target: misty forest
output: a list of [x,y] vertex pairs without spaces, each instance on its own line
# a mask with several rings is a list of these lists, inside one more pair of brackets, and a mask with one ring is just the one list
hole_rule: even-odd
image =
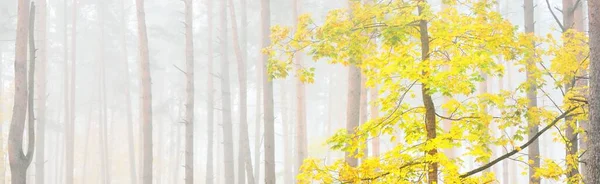
[[458,184],[580,184],[600,184],[600,0],[0,0],[0,184],[85,184],[89,183],[174,184],[295,184],[321,183]]

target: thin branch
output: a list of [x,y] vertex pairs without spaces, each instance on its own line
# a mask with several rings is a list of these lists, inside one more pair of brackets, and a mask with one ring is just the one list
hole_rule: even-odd
[[187,73],[180,68],[174,64],[173,65],[173,66],[184,74],[187,75]]
[[524,144],[519,147],[521,149],[516,149],[510,152],[505,154],[482,166],[472,170],[464,174],[460,175],[460,178],[465,178],[485,170],[491,167],[497,163],[513,155],[526,148],[535,141],[544,133],[553,126],[564,118],[568,116],[571,112],[578,108],[577,106],[566,111],[559,116],[554,119],[551,123],[546,126],[536,134]]
[[561,22],[560,22],[558,18],[552,9],[550,4],[548,0],[546,0],[546,2],[548,9],[559,26],[564,33],[565,29]]

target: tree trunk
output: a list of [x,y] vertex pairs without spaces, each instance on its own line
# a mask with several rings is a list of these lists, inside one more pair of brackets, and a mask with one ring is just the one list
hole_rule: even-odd
[[254,184],[254,177],[252,169],[252,163],[250,153],[248,132],[247,115],[247,78],[246,63],[244,55],[240,47],[240,43],[238,39],[238,33],[237,24],[234,5],[233,0],[229,0],[230,14],[233,34],[233,38],[234,50],[236,55],[238,70],[239,89],[240,99],[239,106],[240,120],[239,137],[239,141],[238,176],[238,181],[237,183],[241,184],[245,183],[245,172],[247,173],[248,183],[250,184]]
[[589,139],[587,146],[588,149],[584,167],[585,173],[589,173],[585,177],[585,183],[600,183],[600,158],[600,132],[600,1],[588,1],[589,24],[590,62],[590,100],[589,98],[590,106],[590,114],[589,116],[590,120],[589,129],[586,131]]
[[206,106],[207,114],[207,150],[206,179],[205,183],[210,184],[214,183],[213,160],[213,144],[215,135],[213,131],[214,129],[214,100],[213,77],[213,48],[212,44],[213,40],[212,35],[213,27],[212,14],[212,0],[207,0],[207,20],[208,24],[207,35],[207,46],[208,50],[207,63],[207,89],[206,87],[207,95],[207,108]]
[[144,0],[136,0],[136,4],[138,24],[139,54],[140,58],[141,86],[141,119],[143,135],[143,160],[142,183],[145,184],[152,184],[152,119],[152,106],[151,83],[150,65],[149,60],[148,42],[145,19]]
[[128,154],[130,169],[129,167],[130,175],[130,184],[137,184],[138,178],[136,168],[135,147],[133,135],[133,126],[132,107],[131,102],[130,81],[129,64],[128,60],[127,41],[127,24],[125,18],[127,14],[124,3],[126,1],[121,1],[120,5],[121,13],[121,49],[123,53],[122,57],[124,66],[125,94],[125,99],[127,118],[127,128],[128,150]]
[[[529,168],[529,174],[530,178],[529,183],[533,184],[536,183],[536,184],[540,182],[539,178],[532,177],[535,173],[535,169],[540,167],[539,148],[539,141],[535,140],[528,148],[528,154],[529,160],[533,161]],[[531,58],[528,62],[527,73],[527,80],[530,85],[527,91],[527,97],[529,101],[528,107],[529,109],[537,107],[537,102],[536,89],[535,82],[531,75],[531,67],[536,67],[534,62]],[[526,33],[531,34],[535,34],[534,27],[534,7],[533,0],[524,0],[525,22],[525,29]],[[536,122],[529,122],[530,128],[529,126],[528,136],[531,137],[538,133],[539,129]]]
[[68,116],[68,120],[64,121],[68,124],[65,127],[66,131],[65,144],[65,183],[68,184],[73,184],[74,164],[74,135],[75,103],[76,67],[76,46],[77,34],[76,30],[77,26],[77,0],[73,0],[71,10],[72,10],[71,35],[71,75],[70,79],[69,86],[70,91],[68,93],[69,97],[68,106],[69,111]]
[[[373,87],[375,88],[371,88],[369,93],[370,97],[371,106],[370,107],[370,119],[377,119],[379,116],[379,105],[375,103],[378,98],[378,87]],[[379,136],[374,136],[371,143],[372,145],[372,156],[375,157],[379,157],[380,155],[380,140]]]
[[[36,128],[37,134],[35,139],[38,140],[35,149],[37,150],[36,157],[35,184],[43,184],[45,180],[45,173],[44,169],[45,163],[45,141],[46,111],[46,84],[47,52],[47,48],[46,11],[47,7],[46,0],[41,0],[38,4],[38,16],[40,21],[36,22],[38,29],[39,61],[40,59],[39,67],[40,69],[36,76],[37,85],[36,88],[40,90],[37,91],[38,105],[39,103],[38,116],[38,124]],[[0,88],[2,86],[0,82]]]
[[[264,132],[265,172],[265,184],[276,184],[275,169],[275,160],[274,123],[273,94],[273,84],[271,79],[267,72],[268,57],[261,53],[262,67],[263,72],[262,75],[262,81],[264,85],[263,97],[264,125]],[[261,33],[262,41],[260,47],[264,48],[270,45],[270,0],[261,0]]]
[[[15,83],[14,100],[12,116],[9,133],[8,148],[11,173],[11,182],[14,184],[26,184],[26,175],[27,169],[31,162],[33,157],[35,135],[34,130],[33,98],[34,90],[33,92],[34,81],[33,79],[35,59],[35,51],[33,29],[35,14],[35,6],[31,5],[31,11],[29,11],[29,5],[27,0],[19,0],[18,4],[17,25],[15,47],[15,60],[14,64],[15,74]],[[24,154],[23,145],[23,136],[25,128],[26,114],[28,115],[28,145],[26,154]],[[27,48],[28,34],[29,32],[30,56],[30,71],[27,77]]]
[[186,89],[187,100],[185,108],[186,108],[185,123],[185,184],[193,184],[194,180],[193,152],[194,148],[194,79],[194,56],[193,33],[193,0],[185,0],[185,23],[186,31],[185,35],[186,39],[186,76],[187,80]]
[[231,110],[231,96],[229,80],[229,64],[227,56],[228,54],[227,48],[228,48],[226,39],[228,35],[227,32],[227,1],[223,0],[220,5],[221,5],[220,10],[221,11],[220,18],[221,27],[220,31],[221,45],[221,67],[220,80],[221,78],[222,108],[223,124],[222,128],[223,132],[224,162],[225,184],[231,184],[235,183],[233,144]]
[[[281,108],[281,114],[283,134],[284,141],[283,146],[284,144],[284,150],[291,150],[291,143],[289,139],[290,137],[289,122],[288,113],[290,110],[288,106],[287,100],[288,96],[287,91],[287,85],[286,85],[288,81],[284,79],[280,81]],[[283,164],[284,166],[283,180],[284,178],[283,183],[294,183],[292,172],[293,165],[291,164],[292,160],[292,154],[286,153],[284,156]]]
[[[368,121],[368,117],[367,106],[368,105],[367,100],[367,89],[365,83],[366,83],[366,79],[364,75],[362,74],[361,73],[360,86],[361,84],[360,91],[360,100],[359,117],[360,121],[359,119],[360,126]],[[366,142],[364,143],[365,147],[363,151],[363,156],[361,162],[368,158],[368,141],[364,141]]]
[[[346,121],[346,128],[349,134],[353,134],[355,129],[355,128],[359,126],[360,112],[360,96],[361,88],[360,90],[361,84],[361,72],[359,68],[355,66],[350,66],[348,74],[348,90],[347,101],[348,101],[346,110],[347,114]],[[348,164],[353,167],[356,167],[358,164],[357,158],[355,157],[356,151],[355,149],[354,153],[350,153],[346,152],[345,155],[345,159]]]
[[255,179],[255,183],[259,183],[260,175],[260,165],[261,151],[260,147],[262,142],[263,137],[261,133],[261,119],[262,115],[261,111],[262,97],[262,89],[264,85],[262,81],[263,69],[263,62],[260,58],[256,66],[256,71],[257,75],[256,82],[256,93],[255,124],[255,130],[254,134],[255,138],[254,143],[254,167]]
[[[436,138],[436,126],[437,128],[435,113],[435,106],[427,85],[423,84],[421,88],[422,96],[423,103],[425,108],[425,124],[427,137],[427,141],[429,141]],[[426,62],[425,66],[427,65],[429,58],[429,38],[427,24],[428,24],[426,20],[420,20],[419,28],[420,32],[421,50],[421,62]],[[429,184],[434,184],[438,182],[438,163],[433,162],[428,164],[428,180],[427,180]],[[435,148],[430,150],[426,150],[428,156],[433,156],[438,153]],[[423,7],[419,5],[418,10],[420,16],[423,12]],[[429,74],[423,71],[423,75],[427,76]],[[424,2],[426,0],[421,0]]]
[[[4,138],[5,138],[3,133],[4,131],[4,121],[0,119],[0,171],[0,184],[5,184],[5,180],[6,180],[5,176],[6,166],[6,156],[5,158],[6,151],[4,148]],[[3,97],[3,80],[1,76],[2,76],[2,67],[0,67],[0,99],[4,98]],[[0,63],[4,63],[4,55],[2,52],[3,44],[0,44]],[[4,105],[0,105],[0,112],[4,112]]]
[[100,88],[99,93],[101,98],[100,102],[101,108],[101,119],[99,128],[100,138],[100,145],[101,159],[102,179],[103,183],[110,183],[110,171],[108,151],[107,143],[108,141],[108,124],[108,115],[107,101],[106,78],[105,53],[105,38],[104,26],[105,16],[105,6],[104,1],[99,1],[99,15],[100,41],[99,39],[100,47],[99,56],[100,64],[99,62],[100,78]]
[[[295,80],[296,98],[296,129],[295,127],[296,135],[296,147],[297,155],[295,164],[295,168],[300,168],[304,160],[307,156],[307,146],[306,123],[306,94],[305,85],[298,76]],[[301,8],[300,5],[300,0],[294,0],[292,9],[294,29],[298,29],[297,24],[298,24],[299,12]],[[303,66],[302,53],[298,52],[294,58],[296,72],[301,70]]]

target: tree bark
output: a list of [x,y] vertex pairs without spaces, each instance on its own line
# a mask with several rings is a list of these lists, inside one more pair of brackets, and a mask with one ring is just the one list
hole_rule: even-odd
[[[360,107],[361,85],[361,70],[352,62],[357,62],[355,58],[351,58],[351,63],[354,65],[350,65],[348,71],[348,76],[347,80],[348,82],[346,114],[346,129],[349,135],[355,133],[355,128],[359,126],[360,118]],[[353,152],[345,152],[345,160],[348,165],[354,167],[358,166],[358,161],[356,157],[355,157],[357,153],[355,149]],[[352,0],[349,0],[350,14],[352,13],[351,4]]]
[[221,5],[220,10],[221,11],[220,18],[221,28],[220,32],[221,44],[221,71],[220,76],[221,82],[222,104],[222,108],[223,124],[222,128],[223,134],[224,162],[225,184],[231,184],[235,183],[234,162],[233,150],[232,129],[231,100],[231,96],[229,80],[229,64],[227,56],[228,55],[227,50],[228,46],[227,45],[227,1],[223,0],[220,5]]
[[[436,127],[437,127],[435,111],[435,106],[427,85],[423,83],[421,89],[422,94],[423,102],[425,109],[425,124],[427,137],[427,141],[429,141],[436,138]],[[421,47],[421,58],[424,65],[428,65],[429,55],[429,44],[430,42],[428,32],[427,24],[428,24],[426,20],[420,20],[419,24]],[[429,184],[434,184],[438,182],[438,162],[433,162],[428,165],[428,180],[427,180]],[[425,150],[429,156],[433,156],[437,153],[437,149]],[[419,15],[423,15],[423,7],[419,5],[418,10]],[[423,75],[427,76],[429,74],[423,71]],[[424,2],[427,0],[422,0],[420,1]]]
[[253,184],[255,183],[252,167],[252,162],[250,154],[248,131],[247,116],[247,78],[246,63],[244,55],[240,46],[240,42],[238,39],[238,33],[237,24],[234,5],[233,0],[229,0],[229,6],[233,35],[233,39],[234,49],[237,61],[238,71],[239,90],[240,98],[239,107],[240,119],[239,138],[240,144],[239,142],[238,175],[238,184],[244,184],[246,176],[244,173],[247,173],[248,183]]
[[[375,103],[378,98],[378,87],[373,87],[375,88],[371,88],[369,93],[370,97],[371,106],[370,107],[370,113],[371,119],[377,119],[379,116],[379,105]],[[379,157],[380,155],[380,140],[379,136],[374,136],[372,142],[371,141],[372,147],[372,156],[375,157]]]
[[36,76],[37,80],[36,88],[40,90],[37,91],[38,105],[39,103],[38,112],[38,123],[36,129],[37,134],[35,139],[38,140],[35,149],[37,150],[36,157],[35,184],[44,184],[45,178],[45,141],[46,111],[46,84],[47,52],[47,48],[46,11],[47,7],[46,0],[38,1],[38,17],[40,17],[38,22],[36,22],[38,29],[37,33],[39,40],[38,44],[39,46],[39,67],[40,69]]
[[600,158],[600,81],[600,1],[588,1],[589,34],[590,54],[590,100],[589,98],[590,106],[590,113],[589,117],[590,121],[589,128],[587,132],[589,140],[587,144],[587,149],[586,153],[587,155],[584,161],[584,170],[588,175],[584,176],[585,182],[591,184],[600,183]]
[[127,24],[125,18],[127,14],[124,3],[126,1],[121,1],[120,5],[121,13],[121,45],[124,68],[125,86],[125,101],[127,117],[127,128],[128,150],[129,166],[130,176],[130,180],[131,184],[137,184],[138,178],[136,169],[135,146],[133,135],[133,126],[132,107],[131,102],[130,81],[129,64],[127,46]]
[[[527,90],[527,97],[529,100],[528,107],[529,109],[537,107],[537,87],[534,80],[531,75],[532,74],[531,70],[535,65],[534,61],[529,58],[526,69],[527,79],[529,86]],[[529,146],[528,150],[528,154],[529,160],[533,161],[529,168],[529,174],[530,178],[529,183],[536,184],[540,182],[539,178],[532,177],[535,173],[535,169],[540,167],[539,148],[539,141],[536,140],[533,144]],[[534,7],[533,0],[524,0],[525,20],[525,29],[526,33],[531,34],[535,34],[534,15]],[[539,129],[536,122],[529,122],[529,127],[528,136],[531,137],[538,133]]]
[[[99,58],[100,62],[98,67],[100,75],[100,88],[99,93],[101,98],[100,103],[101,107],[101,119],[99,129],[100,137],[99,135],[100,145],[101,159],[102,179],[103,183],[110,183],[110,171],[108,151],[108,117],[106,81],[106,76],[105,51],[105,34],[104,30],[105,18],[105,6],[104,1],[100,0],[98,3],[99,9],[99,17],[100,39],[99,43],[100,45]],[[72,90],[75,83],[73,83]],[[72,73],[75,74],[75,72]]]
[[[300,168],[304,160],[307,156],[307,147],[306,124],[306,94],[305,85],[298,76],[295,80],[296,96],[296,129],[295,127],[296,135],[296,148],[297,154],[295,166],[296,168]],[[292,11],[294,23],[293,22],[295,31],[299,28],[297,27],[299,15],[300,8],[300,0],[293,0],[293,6]],[[302,53],[296,53],[294,58],[295,68],[298,73],[303,66]]]
[[[32,2],[30,12],[28,1],[24,0],[19,0],[18,3],[17,25],[15,47],[15,60],[14,64],[15,74],[15,86],[13,108],[12,116],[9,133],[8,148],[11,173],[11,183],[16,184],[26,184],[26,171],[33,158],[35,138],[34,127],[34,114],[33,94],[34,82],[33,77],[35,65],[35,52],[33,28],[35,15],[35,7]],[[28,116],[28,145],[26,154],[24,154],[23,145],[23,136],[25,129],[26,113]],[[27,48],[28,34],[29,32],[30,60],[30,67],[29,78],[27,75]]]
[[143,160],[142,183],[145,184],[152,184],[152,149],[152,106],[151,83],[151,79],[149,57],[148,42],[145,17],[144,4],[144,0],[136,0],[136,7],[137,11],[136,13],[138,21],[138,37],[140,65],[141,81],[141,118],[140,116],[143,132]]
[[76,46],[77,34],[76,30],[77,26],[77,0],[73,0],[71,10],[72,10],[71,35],[71,74],[69,88],[70,88],[69,97],[69,104],[68,106],[69,110],[67,123],[65,135],[65,154],[65,184],[73,184],[74,164],[74,133],[75,107],[75,100],[76,70]]
[[[285,79],[280,81],[281,108],[281,114],[282,124],[284,143],[284,150],[291,150],[291,143],[289,139],[290,137],[290,130],[288,114],[289,110],[287,99],[288,98],[287,87],[286,83],[289,82]],[[283,163],[284,167],[283,179],[283,183],[294,183],[292,171],[293,166],[292,165],[292,154],[284,154],[284,159]]]
[[[273,94],[273,85],[271,77],[267,72],[268,57],[261,53],[262,67],[263,72],[262,81],[264,85],[263,95],[264,127],[264,132],[265,172],[265,184],[276,184],[275,169],[275,160],[274,123]],[[261,0],[261,35],[262,39],[260,47],[264,48],[270,45],[270,0]]]
[[194,79],[194,55],[193,32],[193,0],[185,0],[185,25],[186,33],[185,31],[186,43],[186,76],[187,80],[186,89],[187,100],[185,108],[186,108],[185,123],[185,184],[193,184],[194,180],[193,152],[194,148]]
[[207,46],[208,50],[207,61],[207,86],[206,90],[207,94],[206,108],[207,112],[207,154],[206,175],[206,179],[205,183],[210,184],[214,183],[213,160],[213,155],[214,151],[213,149],[214,135],[214,100],[213,77],[213,48],[212,44],[213,40],[212,35],[213,27],[212,14],[212,0],[207,0],[207,20],[208,24],[207,35]]
[[[367,100],[367,95],[366,80],[365,76],[361,73],[360,86],[361,84],[360,91],[360,105],[359,112],[360,126],[368,121],[368,117],[367,106],[368,105]],[[363,156],[361,159],[361,163],[365,161],[364,160],[368,158],[369,154],[368,145],[368,141],[365,141],[364,146],[365,144],[365,147],[363,151]]]
[[[69,86],[68,53],[68,27],[67,29],[68,23],[68,1],[64,0],[64,15],[63,13],[64,18],[64,22],[63,27],[64,33],[63,38],[64,36],[64,49],[63,47],[64,55],[64,65],[63,74],[64,72],[63,85],[64,83],[63,89],[64,97],[63,95],[64,115],[64,120],[63,118],[64,126],[63,131],[66,138],[68,136],[69,128],[70,109],[69,108]],[[65,156],[63,155],[56,155],[60,157]],[[59,176],[57,174],[56,176],[58,181]],[[64,141],[65,145],[67,144],[66,140],[65,142]]]

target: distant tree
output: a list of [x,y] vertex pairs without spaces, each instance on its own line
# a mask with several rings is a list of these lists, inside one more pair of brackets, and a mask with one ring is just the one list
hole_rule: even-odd
[[207,47],[208,51],[207,58],[207,72],[206,76],[207,80],[207,88],[206,86],[207,98],[206,106],[207,114],[207,152],[206,179],[205,183],[210,184],[214,183],[213,161],[213,157],[214,149],[213,151],[214,137],[214,102],[213,71],[213,48],[212,44],[213,40],[212,36],[213,26],[212,16],[213,6],[213,0],[207,0],[207,25],[208,23],[207,34]]
[[224,171],[225,183],[230,184],[235,183],[235,179],[233,145],[232,125],[231,102],[230,80],[228,55],[228,50],[227,39],[226,39],[228,35],[227,30],[227,0],[222,0],[220,4],[220,33],[219,37],[222,38],[220,47],[221,64],[220,66],[221,70],[220,74],[222,105],[222,111],[223,121],[222,125],[223,137]]
[[[275,141],[274,120],[273,97],[273,84],[271,75],[267,73],[268,56],[263,54],[261,55],[262,65],[262,72],[263,92],[264,132],[265,173],[265,184],[276,184],[275,157]],[[264,48],[270,45],[270,0],[260,0],[261,18],[261,42],[260,47]]]
[[193,26],[193,0],[185,0],[185,34],[186,46],[185,50],[186,58],[186,93],[186,102],[185,109],[186,107],[185,118],[185,184],[194,184],[194,168],[193,164],[194,136],[194,77],[194,59]]
[[35,0],[38,2],[37,15],[39,21],[36,22],[38,42],[36,45],[38,45],[39,60],[38,71],[36,74],[36,82],[38,105],[38,112],[36,132],[37,132],[36,137],[37,142],[35,150],[37,150],[35,163],[36,167],[35,172],[35,180],[36,184],[43,184],[45,180],[45,150],[46,124],[47,120],[46,113],[46,102],[47,98],[46,91],[46,73],[48,60],[47,59],[47,17],[46,13],[47,9],[47,5],[46,0]]
[[136,0],[137,20],[138,35],[140,71],[141,73],[140,77],[141,85],[141,117],[143,140],[143,152],[142,163],[143,167],[142,174],[142,184],[152,184],[152,164],[153,160],[152,153],[152,104],[151,81],[148,47],[148,40],[145,16],[144,0]]

